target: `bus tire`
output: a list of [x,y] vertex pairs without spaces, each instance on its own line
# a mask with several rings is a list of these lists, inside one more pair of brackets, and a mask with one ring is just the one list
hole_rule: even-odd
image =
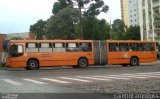
[[132,57],[130,60],[130,65],[133,66],[138,66],[139,65],[139,61],[138,57]]
[[84,68],[88,66],[88,60],[85,58],[80,58],[78,61],[78,65],[80,68]]
[[28,61],[26,69],[27,68],[29,70],[35,70],[39,68],[39,64],[37,60],[33,59],[32,59]]

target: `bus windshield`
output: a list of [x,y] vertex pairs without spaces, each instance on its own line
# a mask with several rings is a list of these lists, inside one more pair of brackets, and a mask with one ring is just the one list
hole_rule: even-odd
[[16,45],[14,44],[10,46],[8,52],[8,53],[10,57],[18,57],[23,55],[23,46],[21,45]]

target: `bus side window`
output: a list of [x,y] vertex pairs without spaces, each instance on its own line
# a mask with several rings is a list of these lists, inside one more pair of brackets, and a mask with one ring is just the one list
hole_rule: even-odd
[[119,43],[119,47],[120,51],[124,52],[129,51],[129,47],[128,43]]
[[109,43],[109,51],[112,52],[117,52],[119,50],[118,45],[118,43]]
[[149,45],[150,49],[150,51],[155,51],[154,43],[150,43]]
[[90,43],[80,43],[80,51],[83,52],[92,52],[92,44]]
[[39,43],[39,51],[42,52],[52,52],[52,43]]
[[139,51],[139,44],[137,43],[130,43],[130,51]]
[[77,43],[66,43],[66,52],[79,52],[79,44]]
[[140,43],[140,51],[149,51],[150,49],[149,48],[149,44],[147,43]]
[[26,51],[28,52],[35,53],[33,52],[38,52],[38,46],[39,48],[38,43],[26,43]]
[[66,52],[65,49],[65,43],[53,43],[53,52]]

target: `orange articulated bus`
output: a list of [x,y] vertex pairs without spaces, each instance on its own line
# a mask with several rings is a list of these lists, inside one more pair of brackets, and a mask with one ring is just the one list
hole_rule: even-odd
[[119,65],[119,64],[125,66],[129,65],[134,66],[139,65],[139,63],[146,63],[158,61],[157,60],[156,42],[148,41],[113,41],[108,41],[110,40],[105,41],[83,40],[11,40],[9,43],[8,52],[7,50],[9,57],[8,56],[7,61],[6,65],[9,67],[21,68],[23,67],[27,69],[31,69],[32,70],[40,68],[38,67],[53,66],[67,66],[82,67],[86,67],[90,65],[104,65],[108,64]]

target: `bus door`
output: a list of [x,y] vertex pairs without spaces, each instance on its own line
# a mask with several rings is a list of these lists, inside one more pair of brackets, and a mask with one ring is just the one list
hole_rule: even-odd
[[107,64],[107,54],[106,56],[107,52],[106,43],[105,41],[94,41],[94,64],[97,65],[103,65]]
[[11,58],[12,66],[22,67],[26,65],[25,61],[23,60],[25,60],[24,53],[24,45],[22,44],[14,44],[9,47],[9,52],[8,50],[9,57],[7,58]]
[[124,53],[122,52],[121,54],[119,47],[119,43],[117,42],[107,42],[108,49],[107,53],[108,57],[108,64],[121,64],[119,63],[123,61],[120,60],[122,60]]

